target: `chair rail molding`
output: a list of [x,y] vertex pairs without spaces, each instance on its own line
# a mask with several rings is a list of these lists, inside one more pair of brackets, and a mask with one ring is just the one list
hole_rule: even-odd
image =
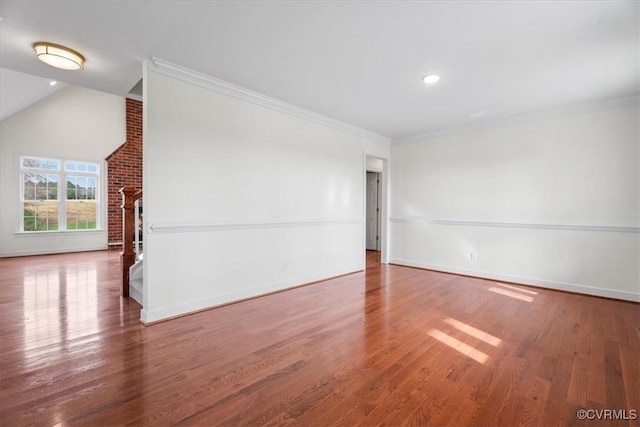
[[640,234],[640,227],[628,226],[617,226],[589,224],[539,223],[502,221],[481,221],[433,219],[425,217],[415,217],[394,217],[390,218],[390,222],[400,224],[423,224],[453,226],[493,227],[502,228],[517,228],[536,229],[559,230],[582,231],[629,233]]
[[183,223],[169,222],[151,222],[148,227],[149,233],[179,233],[209,231],[242,230],[255,229],[300,227],[317,226],[356,225],[363,225],[363,219],[349,218],[347,219],[324,219],[285,221],[256,221],[234,222],[207,221]]

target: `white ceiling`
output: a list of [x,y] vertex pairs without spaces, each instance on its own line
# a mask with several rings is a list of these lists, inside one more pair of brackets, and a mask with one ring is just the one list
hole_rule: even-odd
[[[595,105],[638,96],[640,89],[640,1],[359,1],[218,2],[210,1],[1,1],[0,6],[0,67],[125,96],[141,77],[141,62],[148,57],[158,57],[315,112],[396,139],[551,110],[556,111],[579,105]],[[64,44],[82,53],[87,58],[85,70],[78,72],[56,70],[37,61],[30,46],[38,40]],[[421,81],[422,76],[432,71],[442,75],[439,84],[427,87]]]
[[28,106],[50,95],[67,85],[58,81],[53,87],[51,84],[52,80],[3,68],[0,68],[0,121],[10,116]]

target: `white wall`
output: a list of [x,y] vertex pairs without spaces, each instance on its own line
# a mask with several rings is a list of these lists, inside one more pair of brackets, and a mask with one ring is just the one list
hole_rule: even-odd
[[310,114],[311,121],[298,109],[258,95],[246,97],[247,91],[222,84],[215,80],[171,65],[159,67],[147,62],[144,77],[145,115],[144,145],[145,262],[142,321],[151,322],[232,301],[363,269],[364,239],[363,233],[365,158],[367,153],[385,157],[389,155],[388,142],[325,124],[323,118]]
[[390,262],[604,296],[640,301],[640,242],[639,113],[637,105],[513,126],[391,145],[391,164],[392,196]]
[[0,122],[0,216],[0,256],[13,256],[101,249],[107,248],[106,217],[106,186],[101,194],[103,229],[96,231],[79,231],[19,233],[21,209],[20,203],[19,156],[24,155],[37,156],[95,162],[102,165],[103,180],[107,176],[103,159],[125,141],[125,103],[123,98],[87,89],[68,86],[54,94]]

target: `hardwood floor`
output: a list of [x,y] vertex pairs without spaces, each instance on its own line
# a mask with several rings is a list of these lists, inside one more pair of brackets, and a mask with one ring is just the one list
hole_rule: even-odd
[[[368,253],[367,271],[145,327],[139,323],[139,306],[132,300],[119,298],[119,259],[116,251],[0,259],[0,426],[38,425],[318,425],[403,425],[506,426],[519,425],[562,426],[639,425],[634,416],[640,409],[640,340],[635,331],[640,325],[640,304],[539,289],[378,263],[377,253]],[[591,420],[578,420],[577,410],[588,409]]]

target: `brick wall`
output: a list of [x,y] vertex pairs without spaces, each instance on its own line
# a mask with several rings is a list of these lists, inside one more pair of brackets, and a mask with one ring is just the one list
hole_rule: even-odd
[[132,186],[142,190],[142,102],[126,98],[126,141],[106,158],[108,173],[108,240],[110,244],[122,242],[122,219],[121,206],[122,200],[119,191],[123,186]]

